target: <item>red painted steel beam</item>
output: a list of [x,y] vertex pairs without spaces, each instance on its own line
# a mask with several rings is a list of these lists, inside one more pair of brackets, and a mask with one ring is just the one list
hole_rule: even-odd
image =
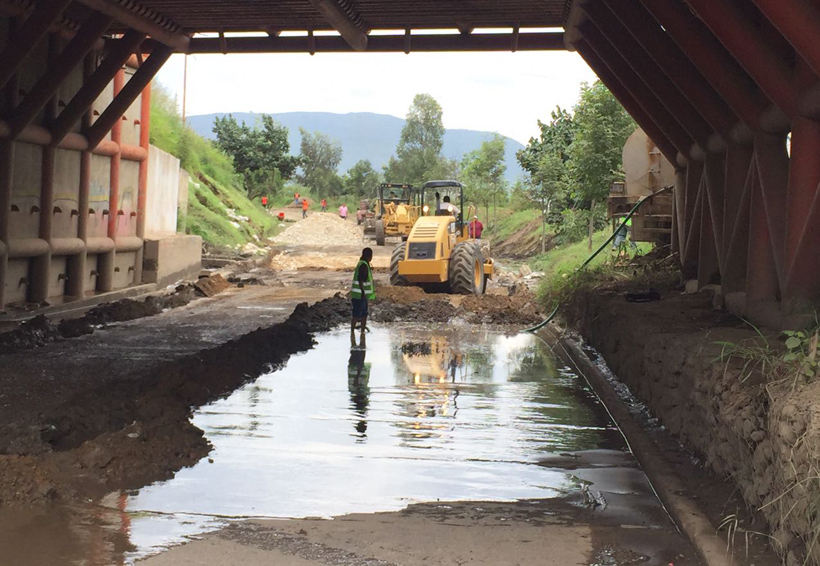
[[621,104],[653,141],[664,155],[673,165],[677,165],[677,155],[679,151],[669,140],[656,123],[643,109],[594,51],[583,41],[575,45],[576,50]]
[[16,138],[32,121],[58,90],[60,86],[93,48],[96,42],[114,20],[110,17],[99,14],[94,14],[83,25],[79,31],[54,60],[43,75],[13,112],[8,122],[11,138]]
[[727,139],[730,131],[739,119],[733,111],[717,93],[699,71],[646,9],[636,0],[602,0],[611,11],[632,34],[644,50],[647,56],[652,58],[660,68],[664,69],[667,76],[700,113],[713,129]]
[[145,35],[139,32],[129,31],[121,39],[117,40],[113,48],[105,57],[97,69],[86,80],[83,85],[53,123],[51,128],[52,136],[52,145],[57,146],[91,106],[113,79],[117,73],[125,64],[134,51],[144,39]]
[[677,165],[677,155],[680,150],[676,148],[658,126],[656,122],[648,115],[592,48],[582,41],[574,45],[577,51],[605,85],[626,110],[631,115],[657,146],[664,155],[673,165]]
[[681,125],[674,115],[670,113],[652,89],[647,88],[645,83],[621,55],[608,41],[592,22],[588,21],[579,27],[587,42],[645,111],[658,125],[668,138],[683,155],[689,157],[693,141],[691,137]]
[[[546,32],[544,33],[519,33],[515,42],[515,34],[480,34],[412,35],[409,49],[404,35],[368,36],[366,52],[440,52],[449,51],[472,52],[497,51],[533,51],[566,50],[562,32]],[[192,54],[201,53],[298,53],[353,52],[353,48],[340,36],[315,36],[306,36],[284,37],[226,37],[223,45],[219,38],[192,38],[187,52]]]
[[797,115],[798,95],[787,62],[765,43],[760,32],[751,19],[730,0],[686,0],[686,1],[773,102],[789,117]]
[[120,119],[126,111],[148,85],[173,52],[173,48],[165,47],[165,48],[154,51],[144,62],[125,85],[86,133],[90,148],[96,147]]
[[816,74],[820,75],[820,50],[817,43],[817,35],[820,30],[820,10],[814,3],[804,0],[752,0],[761,11],[774,25],[811,67]]
[[[600,2],[591,2],[582,6],[596,27],[642,80],[646,88],[652,90],[689,135],[695,141],[705,148],[713,131],[695,108],[669,79],[663,70],[649,57],[627,28],[623,26],[610,9]],[[599,42],[593,40],[593,45]]]
[[20,67],[25,59],[33,50],[40,41],[45,37],[52,25],[58,21],[72,0],[50,0],[43,2],[39,2],[32,13],[19,29],[15,31],[12,38],[0,54],[0,89],[4,87]]
[[661,25],[708,81],[745,123],[751,127],[756,127],[760,116],[771,103],[760,92],[752,79],[711,32],[700,19],[694,16],[680,0],[639,0]]

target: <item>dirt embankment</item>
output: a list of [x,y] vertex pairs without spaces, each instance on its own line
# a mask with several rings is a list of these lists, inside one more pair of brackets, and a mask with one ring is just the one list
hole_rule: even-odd
[[380,287],[377,292],[378,299],[373,306],[370,318],[377,322],[447,322],[454,319],[460,319],[471,324],[500,324],[524,326],[531,325],[543,320],[544,316],[533,294],[525,288],[498,289],[511,295],[489,294],[478,296],[457,296],[444,294],[428,293],[417,287]]
[[112,490],[139,486],[168,477],[184,466],[193,464],[209,452],[210,447],[202,432],[190,423],[191,408],[200,406],[231,392],[250,378],[282,364],[293,354],[313,347],[312,332],[327,330],[347,321],[349,316],[348,300],[338,295],[309,307],[302,303],[285,322],[256,331],[221,346],[167,365],[154,374],[78,394],[50,413],[41,417],[39,430],[20,441],[26,444],[13,447],[15,454],[10,454],[8,446],[0,447],[0,506],[44,503],[57,498],[96,497]]
[[[493,239],[492,244],[493,253],[497,257],[502,257],[512,259],[523,259],[531,257],[541,252],[541,220],[538,218],[527,223],[503,240],[499,240]],[[545,239],[545,252],[555,247],[555,233],[547,233]]]
[[91,334],[98,328],[114,323],[128,321],[159,314],[168,309],[184,306],[197,298],[208,296],[229,286],[220,275],[202,279],[198,282],[179,285],[173,292],[162,295],[151,295],[142,300],[124,299],[110,303],[104,303],[92,308],[82,317],[63,320],[57,324],[43,314],[23,323],[14,330],[0,334],[0,355],[40,347],[55,341]]
[[[728,362],[721,359],[726,343],[752,346],[760,343],[756,332],[735,318],[713,309],[709,294],[683,295],[678,292],[663,293],[660,301],[643,304],[627,303],[622,294],[598,292],[577,300],[575,314],[584,337],[603,354],[610,368],[650,409],[671,434],[701,457],[708,467],[721,477],[732,478],[749,508],[760,509],[773,538],[772,547],[783,555],[786,564],[807,564],[820,565],[820,382],[802,386],[792,378],[774,382],[742,353]],[[767,525],[740,524],[735,543],[741,546],[745,531],[767,530]],[[728,507],[720,512],[724,518],[738,511]],[[769,342],[777,346],[777,335],[768,336]]]

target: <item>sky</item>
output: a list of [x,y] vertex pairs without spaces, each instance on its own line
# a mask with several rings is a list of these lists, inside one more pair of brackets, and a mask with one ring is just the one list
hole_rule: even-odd
[[[392,53],[342,54],[338,53],[249,55],[245,54],[188,56],[187,115],[221,112],[246,112],[269,113],[300,111],[318,111],[339,113],[370,112],[405,117],[415,93],[429,93],[442,105],[444,127],[497,132],[524,143],[538,134],[537,120],[545,121],[556,106],[571,107],[577,100],[581,83],[595,81],[595,75],[577,54],[565,52],[519,52],[515,53]],[[180,106],[182,102],[184,55],[174,55],[159,73],[157,80],[176,95]]]

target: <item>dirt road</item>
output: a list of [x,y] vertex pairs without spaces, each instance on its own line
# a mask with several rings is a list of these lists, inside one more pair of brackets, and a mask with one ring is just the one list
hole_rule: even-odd
[[231,278],[236,284],[225,292],[158,315],[97,329],[94,333],[3,356],[0,374],[0,548],[0,564],[164,565],[279,564],[286,566],[333,564],[376,566],[431,564],[690,565],[701,564],[687,540],[675,528],[606,412],[581,377],[555,359],[547,345],[516,331],[544,317],[530,292],[499,288],[485,297],[454,297],[386,287],[384,270],[390,247],[374,247],[379,299],[371,307],[372,330],[366,348],[351,351],[347,330],[350,305],[344,296],[362,243],[332,215],[313,215],[314,220],[296,222],[275,246],[270,263]]

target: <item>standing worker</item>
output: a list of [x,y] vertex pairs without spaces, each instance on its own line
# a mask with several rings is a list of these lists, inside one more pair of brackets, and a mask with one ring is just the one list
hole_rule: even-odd
[[619,226],[616,231],[616,235],[612,245],[612,251],[618,250],[619,254],[622,246],[625,248],[625,241],[629,235],[629,242],[630,246],[633,250],[637,250],[637,246],[631,237],[632,227],[632,219],[629,218]]
[[367,329],[366,325],[368,310],[368,301],[376,298],[371,265],[373,253],[371,248],[367,247],[362,250],[361,256],[354,271],[351,292],[352,311],[351,334],[351,338],[353,341],[357,322],[361,323],[361,334],[363,339]]
[[483,231],[483,224],[479,221],[477,216],[475,214],[468,225],[469,238],[481,239],[481,235]]
[[323,198],[320,203],[321,207],[321,212],[325,212],[327,207],[327,200],[324,198]]
[[341,219],[346,220],[348,213],[348,209],[345,202],[339,208],[339,215]]
[[307,218],[307,212],[309,205],[308,199],[304,197],[302,199],[302,219]]
[[267,196],[262,196],[261,199],[261,203],[263,207],[263,208],[267,209],[268,207],[268,200]]

